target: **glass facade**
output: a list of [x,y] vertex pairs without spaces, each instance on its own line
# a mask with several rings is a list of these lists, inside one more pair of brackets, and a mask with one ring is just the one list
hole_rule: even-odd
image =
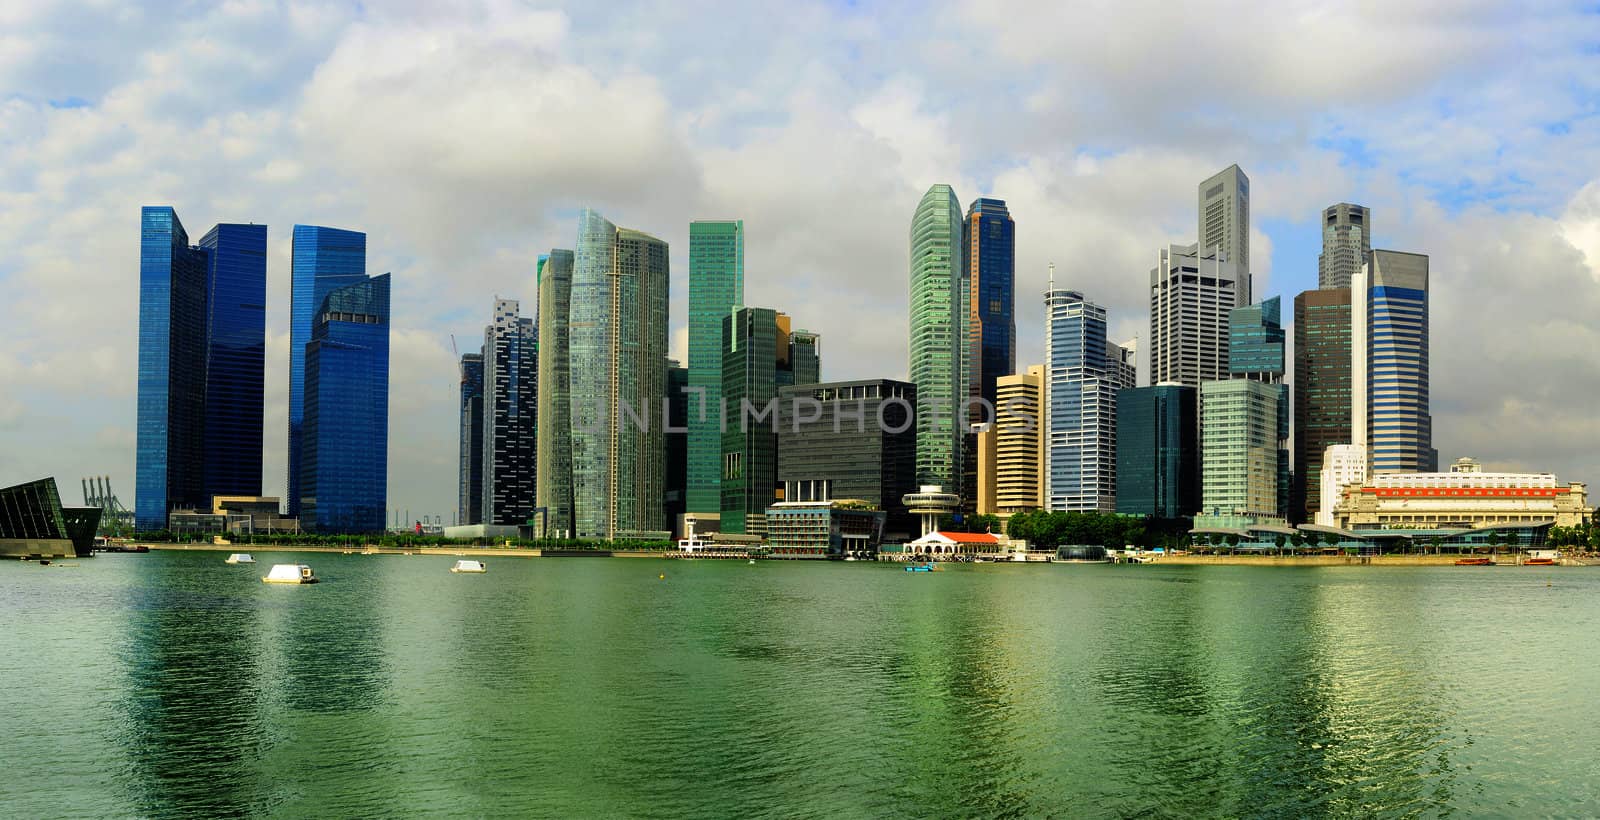
[[390,277],[386,274],[330,291],[316,315],[305,352],[305,395],[299,480],[301,527],[312,531],[345,533],[382,532],[386,522]]
[[483,347],[484,389],[483,412],[483,523],[506,526],[520,526],[533,519],[536,504],[537,386],[538,361],[537,332],[532,319],[520,317],[518,300],[497,299],[494,306],[493,323],[486,327]]
[[571,400],[571,378],[569,344],[569,326],[574,258],[572,250],[554,249],[540,261],[538,283],[539,300],[538,319],[540,362],[538,373],[538,414],[542,422],[538,428],[536,478],[537,506],[544,508],[549,532],[557,536],[570,535],[574,525],[572,481]]
[[482,513],[483,489],[483,410],[484,384],[483,357],[481,353],[467,353],[460,357],[460,430],[458,502],[457,523],[463,525],[483,523]]
[[953,420],[961,399],[967,397],[967,279],[959,270],[963,223],[959,202],[951,186],[937,183],[921,198],[910,227],[910,379],[916,385],[920,404],[917,452],[918,484],[937,485],[959,494],[962,477],[964,430]]
[[[862,500],[886,513],[889,533],[908,540],[916,534],[915,525],[901,498],[916,491],[915,385],[905,382],[886,380],[861,380],[779,388],[780,407],[791,408],[796,401],[815,400],[821,405],[818,417],[784,422],[778,426],[778,455],[777,474],[786,502],[821,502],[843,499]],[[774,533],[769,521],[769,537]]]
[[1351,443],[1353,433],[1351,419],[1351,293],[1348,287],[1302,292],[1294,301],[1294,409],[1293,486],[1288,513],[1291,523],[1312,522],[1321,506],[1321,473],[1324,454],[1328,446]]
[[722,323],[731,311],[743,305],[744,265],[744,228],[742,220],[696,221],[690,224],[688,316],[688,383],[700,397],[691,401],[688,438],[688,486],[686,503],[687,511],[710,512],[721,509],[721,433],[718,418],[722,380]]
[[263,422],[264,401],[267,226],[250,224],[218,224],[203,237],[198,246],[207,253],[207,349],[203,446],[203,495],[207,500],[202,509],[210,509],[209,498],[220,495],[261,496],[262,486]]
[[1159,385],[1120,390],[1117,399],[1117,459],[1116,512],[1168,519],[1190,517],[1200,510],[1200,462],[1197,438],[1199,427],[1197,389],[1182,385]]
[[1249,379],[1206,382],[1200,389],[1201,419],[1202,510],[1209,515],[1235,515],[1255,518],[1278,517],[1280,460],[1279,417],[1282,386]]
[[964,226],[963,243],[967,298],[969,381],[968,395],[981,397],[993,403],[996,397],[996,378],[1015,373],[1016,347],[1016,329],[1014,312],[1015,225],[1003,199],[980,198],[970,204]]
[[728,533],[759,534],[766,508],[781,498],[777,461],[777,432],[780,416],[789,409],[781,406],[769,416],[763,410],[778,398],[779,388],[814,380],[819,370],[816,334],[791,332],[789,316],[767,308],[741,308],[723,319],[723,379],[721,392],[728,405],[727,423],[721,434],[721,530]]
[[1116,391],[1136,385],[1127,380],[1123,350],[1106,340],[1106,311],[1076,291],[1052,290],[1046,293],[1047,390],[1046,492],[1048,509],[1058,511],[1114,511],[1116,506]]
[[141,216],[140,295],[136,441],[136,526],[143,530],[165,529],[168,512],[175,507],[196,507],[202,503],[202,427],[204,400],[206,259],[204,252],[190,248],[186,231],[171,207],[144,207]]
[[1229,313],[1229,371],[1232,376],[1268,381],[1280,380],[1285,372],[1285,332],[1281,325],[1281,310],[1279,297],[1272,297],[1258,304],[1235,308]]
[[306,349],[313,337],[314,325],[323,301],[335,289],[365,280],[366,234],[358,232],[319,226],[295,225],[293,229],[291,263],[290,366],[288,420],[288,516],[298,516],[302,492],[299,483],[302,472],[300,464],[303,453],[302,434],[305,400]]
[[1380,250],[1373,252],[1365,301],[1368,313],[1367,332],[1368,462],[1370,472],[1434,472],[1437,468],[1437,454],[1432,448],[1429,396],[1428,257],[1424,255]]
[[569,329],[573,482],[576,533],[579,537],[616,538],[665,532],[664,497],[664,444],[660,413],[666,392],[669,268],[667,243],[646,233],[617,227],[590,209],[581,212],[572,284]]

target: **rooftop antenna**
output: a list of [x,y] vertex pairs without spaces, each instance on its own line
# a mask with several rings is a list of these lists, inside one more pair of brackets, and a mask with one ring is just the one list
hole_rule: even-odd
[[1048,267],[1049,269],[1049,284],[1048,288],[1051,292],[1055,290],[1054,283],[1055,263],[1051,262]]

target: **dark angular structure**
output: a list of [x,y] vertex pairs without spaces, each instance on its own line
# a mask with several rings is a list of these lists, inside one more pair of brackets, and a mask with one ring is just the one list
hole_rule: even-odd
[[47,478],[0,489],[0,556],[79,557],[90,556],[102,509],[93,507],[62,508],[55,478]]

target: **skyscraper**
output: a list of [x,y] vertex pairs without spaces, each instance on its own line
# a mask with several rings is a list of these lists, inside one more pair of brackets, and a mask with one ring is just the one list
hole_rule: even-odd
[[288,441],[287,512],[291,517],[300,515],[302,441],[305,395],[305,369],[306,349],[313,336],[313,327],[323,302],[332,290],[365,280],[366,234],[358,232],[318,226],[294,225],[291,258],[290,368],[288,420]]
[[346,533],[383,531],[386,517],[390,289],[389,273],[338,287],[327,294],[315,314],[304,358],[304,412],[301,430],[302,447],[298,485],[301,526],[312,531]]
[[1016,345],[1016,328],[1014,316],[1014,283],[1015,227],[1004,200],[980,198],[970,203],[963,229],[963,273],[967,295],[968,395],[995,402],[997,378],[1015,373]]
[[1175,383],[1198,387],[1202,382],[1229,378],[1229,312],[1235,307],[1248,303],[1249,277],[1232,262],[1222,260],[1214,254],[1199,256],[1195,245],[1162,248],[1150,276],[1150,384]]
[[688,415],[688,384],[689,370],[673,358],[666,361],[667,377],[667,412],[664,436],[666,451],[665,456],[664,515],[676,538],[681,535],[680,519],[686,511]]
[[1200,472],[1198,390],[1174,383],[1119,390],[1117,401],[1117,482],[1116,509],[1118,513],[1169,519],[1189,517],[1200,509]]
[[169,511],[176,508],[209,508],[203,489],[203,447],[205,402],[207,255],[204,250],[190,247],[186,233],[173,207],[143,207],[141,215],[140,287],[135,516],[138,530],[165,530]]
[[[1274,419],[1278,444],[1274,488],[1277,495],[1273,515],[1282,516],[1287,514],[1290,486],[1290,460],[1288,446],[1290,436],[1289,395],[1285,381],[1285,333],[1281,326],[1281,303],[1277,296],[1257,304],[1235,308],[1230,314],[1230,374],[1232,378],[1257,381],[1274,387],[1278,398]],[[1202,405],[1202,425],[1206,423],[1206,411]]]
[[816,334],[791,332],[791,317],[770,309],[744,307],[723,318],[723,371],[722,396],[728,403],[726,426],[721,435],[722,473],[721,530],[726,533],[757,534],[764,532],[765,511],[777,498],[777,427],[787,407],[780,407],[771,415],[763,413],[782,387],[815,381],[819,370]]
[[946,491],[959,493],[963,469],[964,426],[956,421],[961,402],[967,396],[967,306],[966,279],[959,270],[963,223],[958,199],[948,184],[934,184],[921,199],[910,226],[910,378],[916,386],[920,404],[917,431],[917,468],[919,485],[941,485]]
[[571,291],[569,330],[573,480],[576,536],[612,539],[669,531],[664,514],[664,445],[660,411],[666,394],[669,266],[667,242],[636,230],[620,229],[589,208],[581,212]]
[[1349,289],[1352,278],[1363,266],[1371,249],[1370,210],[1363,206],[1340,202],[1325,209],[1323,213],[1323,249],[1319,257],[1319,289]]
[[996,380],[996,419],[991,430],[979,434],[981,452],[978,473],[978,513],[1008,515],[1021,511],[1044,509],[1045,418],[1043,398],[1045,378],[1045,366],[1032,364],[1025,373],[1002,376]]
[[1121,389],[1136,386],[1124,380],[1124,351],[1106,340],[1106,312],[1102,307],[1086,300],[1080,292],[1052,289],[1046,293],[1047,323],[1047,495],[1048,509],[1059,511],[1116,511],[1116,394]]
[[1209,515],[1259,520],[1279,516],[1279,386],[1256,380],[1242,379],[1205,382],[1200,388],[1201,422],[1202,510]]
[[483,512],[483,478],[484,456],[483,438],[484,406],[484,365],[482,352],[463,354],[460,358],[460,424],[458,501],[457,524],[468,525],[484,523]]
[[519,301],[496,298],[492,322],[485,330],[483,349],[483,523],[506,526],[523,525],[533,517],[535,501],[537,425],[537,375],[538,371],[537,332],[533,320],[519,316]]
[[262,486],[263,425],[265,364],[266,262],[267,226],[251,224],[217,224],[200,240],[199,247],[207,253],[206,302],[207,311],[203,456],[203,491],[206,509],[210,509],[210,498],[218,495],[261,496]]
[[136,525],[142,529],[164,529],[172,509],[210,510],[213,495],[261,495],[266,275],[266,225],[218,224],[195,246],[189,246],[186,232],[172,207],[143,207],[141,215],[140,314],[136,472]]
[[1289,514],[1293,523],[1312,522],[1319,511],[1322,496],[1320,486],[1324,453],[1329,446],[1352,442],[1351,407],[1351,292],[1349,287],[1305,291],[1294,298],[1294,361],[1294,429],[1293,484]]
[[574,255],[572,250],[554,249],[541,259],[538,270],[538,325],[540,360],[537,397],[538,424],[536,454],[536,505],[546,510],[547,532],[558,537],[571,537],[575,519],[572,478],[571,382],[569,332]]
[[722,321],[733,310],[743,305],[744,235],[742,220],[703,220],[690,223],[690,250],[688,352],[689,385],[699,397],[690,399],[689,413],[687,511],[707,513],[721,509],[721,431],[718,423],[722,378]]
[[1365,425],[1369,473],[1437,471],[1437,452],[1432,448],[1429,384],[1428,259],[1427,255],[1374,249],[1371,254],[1366,277],[1356,276],[1357,287],[1364,285],[1366,370],[1362,375],[1366,410]]
[[1251,304],[1249,244],[1250,219],[1249,202],[1249,179],[1235,163],[1198,185],[1198,256],[1214,255],[1235,265],[1241,277],[1237,305]]

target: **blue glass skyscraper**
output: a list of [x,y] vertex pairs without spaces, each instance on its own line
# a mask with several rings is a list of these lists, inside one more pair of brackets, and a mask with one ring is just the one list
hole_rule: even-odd
[[969,395],[995,402],[996,378],[1015,373],[1016,343],[1014,304],[1015,227],[1004,200],[981,198],[970,203],[963,231],[965,294],[967,302]]
[[1075,291],[1057,289],[1046,291],[1047,339],[1046,503],[1050,510],[1115,512],[1117,485],[1117,392],[1134,386],[1128,352],[1106,340],[1107,317],[1104,309]]
[[1365,286],[1356,297],[1364,301],[1366,314],[1364,390],[1369,473],[1437,471],[1437,453],[1432,447],[1430,402],[1428,289],[1429,285],[1429,260],[1426,255],[1374,249],[1369,258],[1367,275],[1355,280]]
[[294,225],[291,270],[290,363],[288,422],[288,515],[298,517],[301,496],[302,425],[304,416],[306,348],[312,339],[315,320],[323,302],[333,290],[366,280],[365,267],[366,237],[364,233],[328,227]]
[[198,244],[207,253],[207,358],[205,372],[203,456],[203,484],[206,497],[220,495],[260,496],[262,488],[263,419],[264,395],[267,226],[248,224],[218,224]]
[[140,321],[135,516],[139,529],[164,529],[172,509],[211,510],[214,495],[260,495],[261,485],[266,278],[264,225],[218,224],[195,246],[190,246],[185,229],[171,206],[143,207],[141,220]]
[[301,427],[302,452],[299,462],[299,508],[302,528],[323,532],[375,532],[384,530],[386,511],[390,289],[389,273],[331,290],[314,316],[304,361],[304,411]]
[[146,531],[166,528],[168,511],[176,507],[198,508],[203,503],[203,424],[205,397],[207,257],[204,250],[190,247],[187,235],[173,207],[143,207],[141,219],[139,344],[137,386],[135,527]]

